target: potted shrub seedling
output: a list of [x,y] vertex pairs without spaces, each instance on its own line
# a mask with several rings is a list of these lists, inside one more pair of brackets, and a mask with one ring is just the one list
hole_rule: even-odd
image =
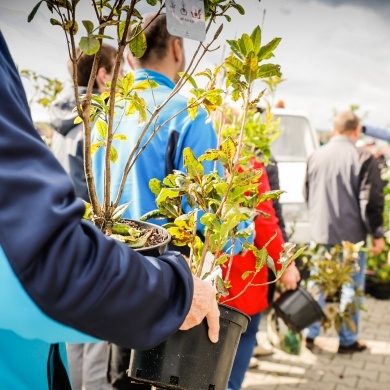
[[[303,281],[304,291],[301,287],[296,292],[297,298],[290,292],[286,292],[275,302],[274,307],[281,317],[295,330],[299,332],[312,323],[320,320],[322,328],[326,331],[333,326],[338,332],[344,322],[353,330],[355,326],[351,318],[357,308],[363,309],[357,299],[347,304],[345,308],[340,308],[340,296],[343,286],[349,284],[353,284],[353,275],[358,269],[358,252],[363,247],[363,242],[355,244],[345,241],[340,245],[329,248],[321,245],[317,245],[308,248],[302,253],[300,259],[305,266],[311,271],[309,276]],[[286,306],[287,301],[291,304],[294,299],[303,299],[310,302],[312,309],[319,313],[318,317],[309,324],[305,323],[306,319],[295,313],[290,312],[291,307]],[[315,307],[315,304],[319,299],[322,293],[326,302],[323,314],[320,306]],[[356,297],[362,296],[363,291],[357,290]],[[307,307],[302,303],[303,313],[307,313]]]
[[[157,84],[150,81],[135,83],[131,73],[122,78],[118,77],[125,47],[129,47],[135,57],[141,57],[145,50],[145,38],[141,25],[141,16],[137,9],[138,0],[124,1],[92,1],[92,12],[96,17],[96,21],[77,19],[77,1],[60,1],[48,0],[37,3],[29,17],[29,22],[33,19],[41,4],[45,3],[53,16],[50,20],[51,24],[63,29],[68,46],[69,55],[75,69],[78,59],[76,52],[76,35],[81,28],[84,32],[78,45],[84,53],[96,56],[85,96],[77,96],[77,72],[73,72],[78,121],[83,121],[85,169],[90,202],[86,207],[86,216],[103,231],[122,241],[133,241],[132,233],[134,229],[120,222],[121,216],[128,204],[120,204],[121,192],[112,200],[110,194],[110,167],[118,157],[112,140],[122,141],[125,136],[115,132],[113,125],[115,115],[119,107],[126,106],[125,115],[138,115],[142,129],[141,139],[152,126],[152,135],[143,147],[147,146],[162,126],[154,126],[160,112],[170,99],[187,81],[193,85],[192,94],[187,107],[188,115],[193,118],[201,104],[210,115],[223,101],[224,90],[215,86],[221,66],[212,71],[207,69],[198,75],[207,77],[209,81],[205,88],[198,86],[195,75],[196,65],[217,39],[223,26],[219,28],[209,44],[200,43],[193,59],[167,100],[152,112],[148,112],[144,102],[138,95],[140,90],[158,88]],[[246,240],[251,232],[249,228],[241,229],[241,223],[251,220],[256,205],[261,199],[256,189],[261,172],[257,170],[239,172],[239,168],[243,138],[242,132],[237,140],[231,138],[221,139],[218,149],[210,150],[197,159],[190,149],[185,150],[184,158],[187,172],[174,172],[161,183],[151,182],[151,189],[157,196],[157,203],[160,213],[172,219],[169,231],[177,245],[182,232],[186,232],[186,243],[191,249],[191,259],[189,263],[193,273],[203,278],[211,277],[218,265],[229,259],[229,247],[234,248],[238,240]],[[258,103],[262,95],[253,96],[253,81],[280,75],[279,65],[264,62],[271,58],[281,38],[276,38],[262,46],[260,27],[256,27],[250,35],[244,34],[240,39],[228,41],[232,52],[222,65],[227,71],[226,86],[228,94],[236,101],[241,99],[243,108],[242,129],[244,129],[248,111]],[[109,27],[114,29],[118,52],[112,80],[108,85],[109,91],[96,96],[93,91],[102,40],[113,38],[105,31]],[[236,321],[232,346],[218,342],[217,350],[211,351],[209,363],[217,357],[230,356],[220,367],[225,375],[214,375],[218,388],[227,381],[238,340],[247,323],[245,319]],[[204,5],[209,26],[223,16],[229,21],[228,9],[234,9],[243,14],[244,8],[233,0],[207,0]],[[106,157],[103,201],[99,202],[92,172],[92,154],[103,147]],[[220,164],[226,169],[226,176],[220,177],[216,171],[206,175],[202,175],[202,162],[209,160]],[[120,189],[140,152],[138,142],[129,154]],[[181,202],[184,195],[195,210],[188,215],[181,215]],[[258,253],[258,270],[269,261],[266,248]],[[197,369],[190,369],[185,376],[208,382],[209,378],[201,378]],[[155,6],[159,13],[166,6],[163,1],[147,0],[148,5]],[[204,227],[204,241],[197,239],[196,228],[200,222]],[[229,282],[216,278],[219,294],[223,292]],[[182,386],[177,376],[171,374],[167,381],[173,386]],[[92,142],[92,124],[100,136],[99,142]],[[286,255],[283,259],[283,270],[293,258]],[[225,325],[222,320],[222,330],[232,321],[229,313]],[[196,331],[203,333],[203,323]],[[210,261],[205,259],[210,252],[212,256]],[[243,250],[249,246],[243,243]],[[140,242],[146,240],[142,235]]]
[[[365,292],[378,299],[390,299],[390,260],[389,256],[390,250],[390,232],[388,229],[385,235],[385,246],[382,252],[377,255],[373,255],[370,251],[368,254],[365,284],[366,284]],[[390,172],[390,168],[384,168],[381,172],[384,183],[384,198],[385,200],[383,217],[384,221],[384,225],[388,228],[389,224],[390,204],[390,185],[389,187]]]
[[[194,273],[203,278],[215,278],[218,295],[226,295],[230,282],[218,274],[221,264],[228,268],[237,244],[241,250],[251,249],[256,254],[257,262],[255,271],[248,272],[243,278],[248,278],[248,286],[253,275],[266,265],[273,264],[265,248],[257,248],[247,241],[251,230],[240,227],[240,223],[247,221],[256,216],[256,207],[260,201],[276,198],[281,193],[275,192],[258,194],[258,182],[261,177],[261,169],[241,170],[248,157],[242,154],[245,129],[251,128],[251,119],[255,108],[261,96],[251,97],[253,81],[281,74],[277,66],[270,64],[262,65],[261,62],[271,57],[279,41],[278,37],[266,45],[261,46],[261,29],[257,26],[250,35],[245,34],[236,40],[227,41],[233,51],[221,66],[200,73],[209,80],[205,89],[200,88],[193,77],[188,79],[195,97],[189,100],[191,105],[199,101],[211,112],[215,101],[222,101],[221,92],[215,86],[218,73],[222,68],[227,69],[226,85],[234,99],[242,104],[242,115],[237,136],[222,137],[219,149],[209,151],[197,158],[187,149],[184,156],[186,172],[174,171],[161,181],[156,179],[150,181],[150,188],[155,193],[158,209],[144,217],[164,216],[169,218],[170,222],[165,225],[172,236],[173,243],[178,246],[186,245],[191,249],[187,260]],[[174,388],[182,376],[199,376],[199,371],[208,377],[213,377],[209,374],[212,369],[215,377],[207,385],[221,388],[227,384],[219,379],[228,377],[234,356],[226,354],[226,349],[235,349],[239,340],[226,333],[226,339],[230,339],[229,348],[224,344],[213,346],[208,345],[204,357],[211,351],[214,356],[224,356],[223,363],[218,359],[218,371],[208,362],[199,370],[189,370],[188,366],[197,366],[196,354],[190,355],[173,353],[172,345],[181,344],[188,349],[188,344],[183,343],[182,334],[178,333],[161,345],[149,351],[138,351],[133,355],[130,367],[130,375],[136,379],[144,380],[150,383],[170,385]],[[220,177],[217,172],[205,173],[202,162],[212,160],[224,166],[226,177]],[[224,305],[220,305],[221,313],[222,335],[230,326],[222,324],[235,322],[231,316],[235,311]],[[287,245],[286,250],[281,257],[282,270],[276,271],[277,279],[289,264],[299,253],[292,255],[289,250],[291,246]],[[162,356],[168,356],[168,362],[164,359],[164,364],[171,367],[171,371],[163,374],[154,371],[151,365],[156,365]],[[204,323],[202,339],[195,333],[194,340],[190,343],[193,352],[198,350],[201,346],[200,340],[206,340]],[[266,138],[268,127],[263,123],[263,148],[266,152],[272,137]],[[193,208],[189,213],[183,214],[182,203],[184,197]],[[203,239],[196,234],[200,222],[204,226]],[[196,115],[197,106],[191,106],[190,115]],[[208,91],[214,93],[207,96]]]

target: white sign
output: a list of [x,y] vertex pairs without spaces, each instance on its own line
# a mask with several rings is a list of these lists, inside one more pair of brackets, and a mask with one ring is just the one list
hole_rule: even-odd
[[205,17],[204,10],[204,0],[166,0],[167,26],[168,32],[172,35],[195,40],[200,41],[204,41],[206,37]]

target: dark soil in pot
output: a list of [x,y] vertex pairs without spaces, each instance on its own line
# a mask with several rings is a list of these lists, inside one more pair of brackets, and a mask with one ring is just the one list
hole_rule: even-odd
[[145,256],[157,257],[162,254],[166,252],[169,243],[171,239],[170,235],[166,229],[158,225],[147,222],[127,219],[122,219],[120,222],[134,228],[138,229],[147,230],[149,235],[147,240],[143,247],[139,248],[132,248],[135,250]]

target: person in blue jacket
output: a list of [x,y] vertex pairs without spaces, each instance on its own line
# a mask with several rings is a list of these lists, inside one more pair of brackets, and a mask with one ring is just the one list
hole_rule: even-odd
[[366,124],[362,126],[362,133],[367,136],[380,139],[385,141],[390,142],[390,128],[385,128]]
[[[217,149],[217,137],[211,121],[207,122],[206,111],[200,107],[197,117],[193,120],[188,115],[187,106],[188,98],[178,93],[171,98],[166,106],[158,113],[157,117],[148,128],[139,146],[138,151],[145,147],[147,141],[155,129],[163,125],[139,156],[135,163],[131,168],[121,197],[120,204],[131,202],[123,217],[137,219],[152,210],[156,209],[155,196],[149,188],[149,179],[156,178],[161,180],[173,169],[186,172],[183,159],[183,149],[189,146],[197,158],[208,149]],[[154,111],[155,107],[160,106],[172,92],[179,78],[179,72],[184,71],[185,61],[184,43],[182,38],[171,36],[167,30],[165,14],[160,14],[156,19],[155,14],[143,15],[143,25],[147,26],[145,32],[147,48],[142,58],[135,58],[129,52],[126,59],[134,72],[134,84],[147,80],[156,82],[159,87],[137,92],[139,96],[145,100],[149,114]],[[113,140],[113,145],[117,152],[118,158],[116,162],[111,164],[111,199],[115,200],[129,155],[141,136],[144,126],[138,124],[138,115],[125,116],[122,111],[126,111],[126,106],[117,111],[114,120],[115,133],[126,135],[126,140]],[[105,148],[101,148],[93,155],[93,173],[100,202],[103,198],[105,153]],[[214,162],[204,162],[205,172],[211,172],[214,168]],[[98,140],[100,135],[94,130],[93,140]],[[163,224],[158,220],[153,220],[154,223]],[[224,175],[222,169],[219,174]]]
[[[198,114],[194,120],[189,117],[187,109],[188,98],[176,93],[158,114],[143,136],[138,150],[144,147],[155,129],[162,126],[139,156],[128,175],[119,204],[131,202],[123,217],[137,219],[156,208],[155,196],[149,188],[149,180],[155,178],[161,181],[173,169],[186,172],[183,159],[183,150],[189,146],[197,158],[209,149],[214,149],[218,146],[216,133],[211,122],[207,122],[206,110],[200,108]],[[127,59],[134,72],[134,84],[148,79],[157,83],[159,87],[137,92],[148,107],[148,119],[156,106],[161,106],[172,92],[179,79],[179,73],[185,70],[185,53],[183,39],[168,33],[165,14],[152,14],[143,15],[143,23],[147,49],[141,58],[135,58],[128,52]],[[113,140],[113,145],[117,152],[118,160],[110,166],[111,190],[111,199],[116,199],[125,167],[130,154],[141,136],[144,126],[138,124],[138,115],[125,116],[119,109],[114,119],[115,133],[125,135],[127,140]],[[116,389],[129,388],[127,383],[123,386],[119,383],[122,379],[126,381],[126,377],[122,367],[128,367],[131,352],[119,347],[111,346],[112,360],[109,369],[112,386]],[[104,179],[105,149],[101,148],[93,155],[93,172],[100,202],[103,197]],[[204,162],[204,172],[208,173],[214,169],[214,162]],[[100,139],[98,132],[94,131],[94,140]],[[152,220],[152,222],[159,224],[167,221]],[[189,212],[189,205],[184,205],[185,212]],[[222,168],[218,167],[222,176]],[[121,109],[126,111],[126,105]]]
[[70,390],[64,357],[64,342],[86,342],[106,340],[131,348],[146,349],[156,346],[179,328],[184,330],[197,324],[206,316],[209,326],[209,337],[212,342],[218,341],[219,323],[219,312],[213,287],[192,275],[183,257],[178,252],[169,252],[157,258],[145,257],[100,232],[91,222],[83,220],[84,204],[75,194],[71,180],[34,128],[22,83],[3,36],[0,31],[0,77],[2,81],[2,103],[0,107],[0,333],[0,387],[9,390]]

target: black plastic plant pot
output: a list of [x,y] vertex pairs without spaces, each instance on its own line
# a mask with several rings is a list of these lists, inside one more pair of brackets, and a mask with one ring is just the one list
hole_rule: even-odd
[[158,225],[147,222],[135,220],[131,220],[134,222],[141,228],[150,229],[155,229],[156,233],[164,237],[158,244],[145,247],[141,248],[135,248],[135,250],[145,256],[157,257],[162,254],[164,254],[167,250],[168,245],[171,240],[171,236],[168,231],[164,228]]
[[208,328],[206,320],[197,326],[185,331],[178,331],[171,336],[163,343],[152,349],[144,351],[132,351],[128,376],[136,382],[147,383],[158,388],[171,389],[212,390],[226,390],[241,334],[245,331],[250,320],[248,316],[240,311],[219,303],[220,315],[220,327],[219,340],[216,344],[209,341],[208,334]]
[[384,284],[379,283],[375,283],[371,285],[370,291],[370,295],[377,299],[382,300],[389,300],[390,298],[390,284],[388,283],[382,283]]
[[324,312],[316,300],[303,288],[300,285],[297,289],[284,292],[273,304],[276,313],[285,323],[290,329],[296,332],[300,332],[317,321],[321,321],[325,316]]

